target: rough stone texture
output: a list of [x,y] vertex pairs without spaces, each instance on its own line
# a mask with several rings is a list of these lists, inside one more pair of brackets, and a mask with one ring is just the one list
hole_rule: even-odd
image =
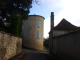
[[[28,20],[24,21],[23,26],[22,35],[23,33],[23,45],[27,47],[32,48],[38,50],[43,50],[43,34],[44,22],[44,18],[40,16],[38,16],[32,15],[34,16],[30,16],[29,15]],[[40,31],[40,39],[37,38],[37,31]],[[37,26],[37,22],[40,21],[41,22],[40,27],[39,29]]]
[[[15,36],[11,36],[11,35],[3,32],[0,32],[0,60],[7,60],[12,57],[18,54],[16,52],[19,51],[19,54],[21,52],[21,47],[17,48],[19,45],[18,46],[16,45],[18,43],[20,44],[20,46],[22,46],[21,42],[22,43],[22,40],[21,40],[23,38],[15,37]],[[20,42],[17,41],[20,40]],[[17,49],[18,49],[18,50]],[[20,49],[20,50],[19,49]]]
[[22,46],[22,39],[21,38],[17,38],[17,45],[16,43],[17,47],[16,54],[17,54],[21,53],[22,49],[21,50]]
[[65,56],[67,56],[71,58],[74,58],[76,60],[80,60],[80,30],[78,31],[77,31],[66,34],[56,37],[55,36],[53,40],[56,39],[56,52],[57,54],[61,54]]

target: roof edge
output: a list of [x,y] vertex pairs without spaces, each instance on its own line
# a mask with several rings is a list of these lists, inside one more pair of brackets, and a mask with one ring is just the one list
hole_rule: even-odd
[[27,15],[30,16],[38,16],[44,18],[44,20],[46,19],[42,16],[38,15]]

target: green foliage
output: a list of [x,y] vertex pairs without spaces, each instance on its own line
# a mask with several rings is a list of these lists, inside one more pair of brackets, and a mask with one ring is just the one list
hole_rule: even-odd
[[[4,29],[9,30],[6,32],[8,32],[15,35],[16,36],[20,36],[20,35],[22,31],[22,22],[23,20],[27,20],[28,16],[28,15],[30,12],[30,8],[32,8],[32,1],[35,1],[33,0],[2,0],[0,3],[0,17],[1,15],[2,19],[0,19],[1,20],[5,18],[6,18],[7,26],[9,28],[5,29],[7,28]],[[1,27],[2,26],[4,25],[2,24],[1,23],[2,21],[0,21]],[[38,2],[35,0],[36,4]]]
[[19,37],[21,36],[22,28],[23,20],[21,16],[19,16],[16,14],[17,12],[14,14],[16,15],[9,16],[8,19],[12,20],[10,21],[10,25],[8,25],[9,29],[8,32],[16,36],[20,36]]
[[2,17],[3,18],[7,18],[9,16],[14,15],[14,11],[18,10],[18,14],[17,12],[18,16],[19,14],[24,18],[22,19],[27,19],[28,15],[30,11],[29,10],[32,6],[32,0],[4,0],[4,1],[0,3],[0,8],[1,6],[0,11],[2,13],[0,13]]
[[49,47],[45,46],[44,47],[45,49],[49,49]]
[[49,40],[49,37],[48,37],[44,40]]
[[47,37],[44,42],[44,45],[45,49],[49,49],[49,37]]
[[49,49],[49,40],[45,40],[44,43],[44,47],[47,49]]
[[[23,21],[23,20],[27,20],[28,17],[28,15],[30,11],[30,8],[32,8],[32,2],[33,0],[3,0],[0,2],[0,15],[2,17],[2,19],[0,19],[1,20],[0,22],[0,26],[5,26],[3,24],[1,24],[2,22],[4,23],[2,20],[2,19],[6,18],[7,26],[8,28],[7,29],[4,27],[5,28],[5,30],[8,30],[8,32],[12,33],[13,34],[17,36],[20,36],[17,33],[14,33],[14,32],[17,32],[17,30],[19,31],[19,34],[20,34],[21,31],[21,27],[23,27],[21,26],[22,25],[21,19]],[[18,27],[20,30],[18,30]],[[18,26],[18,24],[20,25]],[[17,15],[15,16],[15,15]],[[21,23],[21,25],[20,24]],[[19,26],[20,26],[20,27]],[[17,30],[16,30],[17,29]],[[11,31],[12,30],[12,31]]]

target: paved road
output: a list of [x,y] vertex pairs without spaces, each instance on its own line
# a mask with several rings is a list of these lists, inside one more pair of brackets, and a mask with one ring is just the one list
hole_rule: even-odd
[[23,47],[22,52],[26,53],[25,54],[25,57],[21,60],[47,60],[46,55],[48,55],[48,52],[44,52],[31,50],[25,49]]

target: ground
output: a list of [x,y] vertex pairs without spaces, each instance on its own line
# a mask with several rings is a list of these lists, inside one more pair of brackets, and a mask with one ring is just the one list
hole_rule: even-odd
[[22,47],[22,53],[23,51],[25,53],[25,57],[21,60],[58,60],[58,58],[54,56],[51,56],[50,57],[49,52],[45,51],[39,51],[31,50],[23,48]]
[[46,56],[45,55],[49,53],[47,52],[35,51],[34,50],[24,49],[23,47],[22,52],[26,53],[25,54],[25,57],[21,60],[46,60]]

